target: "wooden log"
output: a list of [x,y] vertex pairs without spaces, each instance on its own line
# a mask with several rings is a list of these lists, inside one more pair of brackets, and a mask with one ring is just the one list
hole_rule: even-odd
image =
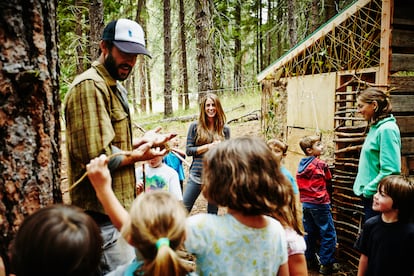
[[364,118],[355,117],[343,116],[345,117],[334,116],[334,119],[337,120],[343,120],[358,121],[365,121]]
[[355,145],[357,146],[352,146],[341,149],[339,149],[334,152],[335,154],[340,153],[346,153],[356,151],[360,151],[362,147],[362,145]]
[[335,160],[340,161],[354,162],[357,163],[359,162],[359,159],[357,158],[348,157],[345,157],[341,158],[335,158]]
[[[347,186],[341,185],[341,183],[334,182],[333,188],[334,186],[334,192],[341,191],[346,192],[352,194],[353,194],[353,189],[352,185],[345,185]],[[353,181],[352,184],[354,183]]]
[[359,200],[359,198],[355,196],[351,196],[341,193],[335,193],[335,195],[337,198],[340,197],[344,198],[350,201],[355,201]]
[[402,135],[410,133],[414,133],[414,116],[395,116],[398,125],[400,129],[400,131]]
[[[332,201],[335,202],[336,206],[344,206],[344,205],[349,207],[351,208],[355,208],[360,205],[356,205],[356,203],[354,202],[345,202],[339,201],[335,198],[333,198]],[[363,208],[362,206],[359,207]]]
[[365,130],[367,126],[365,125],[358,125],[356,126],[341,126],[336,129],[336,131],[342,132],[346,132],[355,133],[365,132]]
[[406,92],[413,91],[414,89],[414,77],[412,76],[391,76],[390,79],[391,95],[395,93],[402,92]]
[[352,137],[348,138],[339,138],[333,139],[334,142],[341,143],[343,142],[348,143],[363,143],[365,139],[365,137]]
[[354,182],[355,178],[354,176],[343,175],[337,174],[333,174],[333,178],[336,179],[341,178],[347,180],[345,179],[353,180]]
[[353,167],[356,168],[358,167],[358,164],[351,163],[339,162],[334,162],[334,165],[337,166]]
[[349,228],[354,229],[352,230],[357,230],[357,232],[352,232],[348,230],[344,232],[346,232],[356,236],[359,230],[359,226],[358,225],[354,225],[345,221],[341,221],[339,220],[335,222],[338,224],[340,224],[348,227]]
[[414,47],[414,30],[410,30],[394,29],[392,32],[392,45],[393,47],[412,48]]
[[403,155],[414,155],[414,137],[405,137],[401,138],[401,145],[402,143],[401,151]]
[[407,54],[393,53],[391,56],[392,61],[390,70],[391,72],[406,71],[414,71],[414,54]]
[[336,208],[342,211],[343,212],[349,212],[354,215],[361,214],[359,215],[364,215],[364,213],[363,206],[359,206],[361,207],[357,209],[355,208],[348,208],[343,206],[337,205],[335,205],[335,209]]
[[334,134],[339,137],[360,137],[364,136],[365,138],[365,132],[356,133],[340,132],[335,132]]

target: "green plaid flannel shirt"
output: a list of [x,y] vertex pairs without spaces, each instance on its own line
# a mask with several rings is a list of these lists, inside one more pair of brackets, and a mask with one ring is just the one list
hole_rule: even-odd
[[[109,74],[103,65],[96,60],[89,69],[75,78],[67,95],[65,101],[66,139],[68,162],[68,178],[70,186],[80,178],[85,172],[86,165],[92,159],[102,154],[111,155],[113,146],[125,151],[132,151],[132,133],[130,116],[125,95],[126,91],[119,85],[117,90],[117,83]],[[135,196],[135,180],[134,165],[117,168],[111,173],[113,181],[112,186],[117,197],[123,206],[128,210]],[[86,210],[105,213],[97,198],[94,190],[87,177],[71,191],[70,196],[73,204]]]

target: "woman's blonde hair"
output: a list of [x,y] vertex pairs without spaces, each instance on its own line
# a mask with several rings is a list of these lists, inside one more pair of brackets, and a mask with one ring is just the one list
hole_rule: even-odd
[[[138,271],[146,275],[186,275],[191,269],[177,254],[175,250],[182,244],[185,238],[185,221],[187,216],[187,212],[181,203],[172,195],[168,192],[160,190],[156,190],[147,193],[143,193],[136,198],[132,205],[130,212],[130,222],[122,230],[123,236],[131,242],[140,252],[144,258],[144,266]],[[157,241],[162,238],[168,239],[169,245],[158,246]]]
[[286,177],[280,171],[278,162],[271,150],[263,140],[257,137],[249,137],[245,136],[227,140],[218,144],[206,153],[203,160],[203,171],[202,176],[204,188],[203,189],[203,194],[209,202],[213,203],[239,211],[246,215],[267,215],[271,214],[279,208],[284,207],[288,201],[290,184]]
[[[196,141],[196,145],[201,145],[205,144],[210,143],[216,140],[220,140],[220,141],[224,140],[224,126],[226,122],[226,117],[220,101],[217,95],[211,93],[207,93],[202,99],[199,106],[200,110],[197,129]],[[214,103],[216,110],[216,115],[214,119],[214,130],[213,132],[209,130],[208,121],[208,117],[205,111],[205,107],[207,99],[211,99]]]

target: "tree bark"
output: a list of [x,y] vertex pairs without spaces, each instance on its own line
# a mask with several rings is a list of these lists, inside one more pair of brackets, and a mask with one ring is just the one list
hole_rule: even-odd
[[62,196],[60,188],[60,164],[61,160],[59,110],[60,112],[58,51],[57,46],[56,0],[10,0],[1,2],[0,7],[0,79],[0,231],[0,249],[3,258],[19,226],[25,217],[38,209],[54,203],[62,202]]
[[[143,55],[139,55],[137,61],[136,69],[139,79],[134,81],[139,83],[139,88],[140,108],[143,113],[146,113],[147,109],[147,100],[146,93],[151,100],[151,94],[149,89],[147,93],[147,78],[149,80],[149,73],[147,76],[147,63],[145,58]],[[136,21],[143,27],[144,33],[147,34],[146,21],[145,11],[146,9],[146,0],[138,0],[137,5]],[[152,112],[152,101],[150,109]],[[136,105],[134,105],[134,109],[136,110]],[[133,94],[136,95],[135,91]],[[147,35],[145,37],[147,40]]]
[[311,5],[311,26],[310,33],[314,32],[319,26],[319,0],[312,0]]
[[78,74],[82,73],[85,69],[86,64],[85,63],[85,54],[83,50],[84,47],[83,42],[83,32],[82,28],[83,24],[82,25],[83,19],[83,10],[84,2],[81,0],[75,0],[75,8],[74,10],[76,18],[76,22],[78,23],[75,27],[75,33],[78,43],[76,43],[76,50],[77,58],[76,69],[76,73]]
[[287,1],[288,13],[288,24],[289,36],[290,48],[292,48],[296,45],[297,41],[297,28],[295,12],[296,0],[289,0],[291,1]]
[[171,85],[172,81],[171,74],[172,76],[171,67],[171,23],[170,12],[171,8],[170,4],[170,0],[164,0],[164,41],[164,117],[169,117],[173,114],[172,103],[172,89]]
[[236,0],[234,13],[235,23],[235,27],[234,50],[234,78],[233,76],[234,88],[235,92],[239,92],[239,90],[242,85],[242,68],[241,37],[241,2]]
[[211,38],[211,25],[210,0],[196,0],[195,3],[196,36],[196,57],[198,65],[197,77],[198,81],[198,100],[200,101],[205,94],[213,89],[213,74],[214,70],[212,53]]
[[103,6],[103,0],[94,0],[90,2],[89,10],[89,14],[90,36],[90,60],[93,61],[99,58],[99,44],[104,27],[104,21],[103,17],[104,13]]
[[180,28],[179,37],[181,50],[180,53],[180,59],[181,57],[180,63],[182,79],[180,80],[182,83],[182,87],[179,88],[180,93],[179,94],[179,107],[182,107],[182,102],[184,98],[184,102],[185,110],[188,110],[190,106],[189,104],[189,100],[188,77],[187,60],[186,39],[185,16],[185,8],[183,0],[179,0],[179,22]]

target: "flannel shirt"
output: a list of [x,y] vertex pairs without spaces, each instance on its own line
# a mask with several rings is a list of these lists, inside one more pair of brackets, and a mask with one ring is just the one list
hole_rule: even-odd
[[[75,78],[67,95],[65,101],[66,139],[68,162],[68,178],[70,186],[80,178],[86,171],[86,165],[94,158],[102,154],[111,155],[114,147],[124,151],[129,151],[133,150],[131,122],[126,94],[126,90],[111,77],[103,65],[96,60],[89,69]],[[135,197],[135,176],[134,165],[129,165],[112,170],[112,187],[117,197],[123,206],[128,210]],[[89,211],[105,213],[87,176],[81,183],[71,190],[70,197],[73,204]]]

